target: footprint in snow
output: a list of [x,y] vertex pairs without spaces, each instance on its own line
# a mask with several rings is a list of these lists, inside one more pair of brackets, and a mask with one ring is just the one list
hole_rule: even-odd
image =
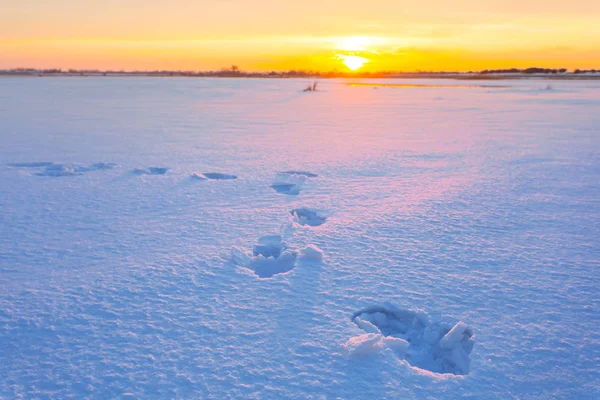
[[344,347],[349,354],[355,356],[362,356],[378,352],[385,348],[389,348],[418,370],[425,370],[435,373],[443,374],[464,375],[468,374],[470,370],[470,354],[474,345],[474,337],[472,329],[462,322],[451,324],[439,322],[432,322],[425,313],[406,309],[402,309],[388,303],[382,305],[369,307],[354,313],[352,321],[366,333],[355,337],[347,341]]
[[220,173],[210,172],[208,173],[192,173],[190,177],[195,180],[230,180],[237,179],[236,175]]
[[318,177],[318,175],[314,173],[306,171],[300,170],[286,170],[288,171],[283,171],[279,172],[280,174],[291,175],[298,175],[307,177],[311,178]]
[[301,225],[306,226],[306,225],[315,227],[321,225],[325,223],[328,217],[321,212],[317,210],[309,208],[304,207],[298,208],[291,211],[290,212],[296,222],[297,222]]
[[319,175],[306,171],[294,170],[289,170],[287,171],[282,171],[277,174],[276,178],[271,187],[273,189],[278,193],[289,195],[298,195],[300,192],[307,178],[313,178]]
[[298,261],[307,262],[320,262],[323,258],[323,252],[316,246],[310,245],[303,249],[299,250],[290,248],[282,239],[281,235],[268,235],[259,238],[258,243],[254,245],[251,252],[246,251],[237,247],[232,248],[231,260],[234,264],[251,270],[260,278],[270,278],[275,275],[289,272],[295,268]]
[[55,163],[51,162],[22,162],[20,163],[11,163],[7,164],[8,166],[16,168],[39,168],[46,167]]
[[50,162],[24,162],[22,163],[12,163],[7,165],[16,168],[25,168],[36,169],[38,170],[32,174],[39,176],[55,177],[76,176],[92,171],[113,169],[116,165],[112,163],[94,163],[89,165],[71,164],[65,164]]
[[131,172],[135,175],[162,175],[166,174],[169,169],[170,168],[160,167],[150,167],[148,168],[144,169],[136,168]]

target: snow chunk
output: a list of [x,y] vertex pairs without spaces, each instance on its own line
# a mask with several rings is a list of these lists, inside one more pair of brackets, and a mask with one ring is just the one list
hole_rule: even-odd
[[236,265],[242,266],[245,267],[249,267],[250,264],[252,260],[252,256],[246,252],[244,250],[237,247],[233,247],[232,249],[231,256],[232,262]]
[[382,336],[381,334],[367,333],[350,338],[345,344],[344,347],[346,351],[349,356],[365,356],[371,354],[377,353],[381,351],[383,344],[381,340]]
[[452,349],[456,347],[463,339],[466,334],[467,325],[460,320],[439,342],[440,346],[444,349]]
[[382,341],[385,347],[389,348],[394,351],[400,353],[404,353],[408,350],[409,346],[409,342],[403,339],[394,337],[387,337],[383,336]]
[[350,338],[343,346],[347,354],[352,357],[360,357],[378,353],[387,348],[397,353],[405,353],[409,346],[409,343],[405,340],[398,338],[386,337],[379,333],[367,333]]
[[358,327],[368,333],[375,333],[380,334],[381,332],[377,326],[376,326],[370,322],[357,317],[354,321]]
[[300,251],[300,257],[302,260],[311,261],[322,261],[324,256],[324,254],[322,250],[316,246],[314,245],[308,245]]
[[208,179],[204,174],[195,172],[190,175],[191,180],[192,179],[197,180],[206,180]]

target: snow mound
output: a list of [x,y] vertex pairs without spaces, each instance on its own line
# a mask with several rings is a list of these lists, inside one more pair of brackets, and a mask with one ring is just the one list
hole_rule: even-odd
[[326,221],[327,217],[318,211],[313,209],[303,207],[290,211],[290,213],[299,224],[304,226],[308,225],[313,227],[323,225]]
[[210,172],[208,173],[204,173],[200,175],[204,176],[206,179],[217,180],[230,180],[237,179],[237,176],[235,175],[220,173]]
[[352,320],[361,329],[367,333],[349,340],[344,346],[350,355],[362,355],[380,351],[385,348],[389,348],[398,353],[414,368],[442,374],[467,375],[470,370],[470,354],[473,348],[475,338],[471,329],[465,323],[460,321],[453,326],[438,322],[430,322],[428,316],[424,313],[411,310],[398,308],[388,303],[383,305],[370,307],[359,311],[353,315]]
[[31,163],[26,167],[38,167],[43,166],[46,168],[34,174],[39,176],[60,177],[81,175],[87,172],[101,170],[106,170],[114,168],[116,164],[108,163],[93,163],[88,166],[84,166],[77,164],[42,163]]
[[140,175],[164,175],[169,169],[170,168],[160,167],[150,167],[146,169],[143,169],[137,168],[132,171],[133,174]]
[[300,250],[300,259],[304,261],[322,261],[324,256],[324,254],[322,250],[318,247],[314,245],[309,245],[304,248]]
[[283,171],[279,172],[280,174],[291,175],[296,175],[303,176],[311,178],[316,177],[318,177],[318,175],[314,173],[306,171],[300,170],[286,170],[288,171]]
[[373,333],[362,334],[351,338],[344,344],[345,351],[351,356],[364,356],[380,352],[382,349],[382,344],[381,339],[382,335]]

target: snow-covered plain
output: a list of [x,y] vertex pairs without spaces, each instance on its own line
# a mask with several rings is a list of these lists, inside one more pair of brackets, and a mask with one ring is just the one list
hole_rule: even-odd
[[[600,81],[551,82],[532,80],[491,82],[508,88],[409,88],[353,86],[342,80],[321,81],[318,93],[301,92],[307,82],[298,80],[105,78],[0,79],[0,398],[105,398],[474,399],[599,399],[600,387]],[[408,81],[412,83],[446,85],[452,81]]]

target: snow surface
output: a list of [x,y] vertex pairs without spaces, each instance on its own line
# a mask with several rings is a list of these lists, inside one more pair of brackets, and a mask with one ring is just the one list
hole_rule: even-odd
[[[597,399],[600,392],[600,137],[600,83],[591,81],[557,81],[527,80],[494,82],[509,88],[415,88],[351,86],[344,80],[321,81],[317,92],[303,94],[304,80],[144,78],[1,78],[0,89],[0,398],[121,398],[458,399]],[[214,171],[237,179],[209,179],[198,171]],[[447,85],[452,81],[412,80],[408,83]]]

